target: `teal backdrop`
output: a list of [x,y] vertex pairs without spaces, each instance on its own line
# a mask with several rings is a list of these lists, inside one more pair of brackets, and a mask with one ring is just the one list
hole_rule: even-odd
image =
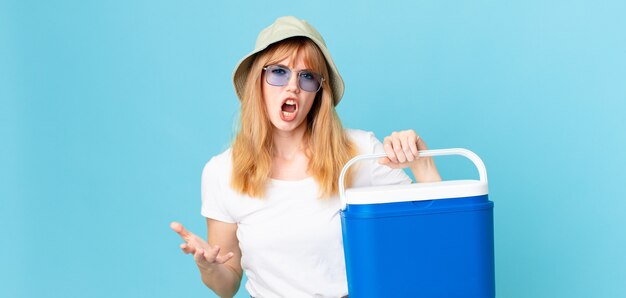
[[[395,130],[413,128],[434,148],[463,147],[476,151],[486,163],[490,180],[490,197],[495,203],[495,237],[497,292],[499,297],[626,297],[626,149],[626,2],[621,0],[406,1],[51,1],[1,0],[0,7],[0,224],[2,232],[0,251],[0,297],[215,297],[201,282],[193,260],[179,250],[180,239],[168,227],[170,220],[180,221],[199,234],[205,235],[205,224],[200,212],[200,174],[205,161],[229,146],[239,106],[231,82],[231,73],[238,60],[252,49],[257,33],[280,15],[294,15],[309,20],[323,35],[346,82],[346,92],[338,110],[345,126],[374,131],[380,139]],[[470,163],[460,158],[439,158],[437,162],[445,179],[478,177]],[[243,286],[236,297],[248,297]]]

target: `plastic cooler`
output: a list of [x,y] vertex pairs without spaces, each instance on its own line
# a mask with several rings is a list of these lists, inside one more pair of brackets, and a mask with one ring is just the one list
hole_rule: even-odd
[[419,156],[461,155],[470,159],[478,169],[480,180],[461,180],[345,189],[343,182],[346,171],[356,162],[366,159],[382,157],[386,154],[363,155],[355,157],[345,165],[340,175],[339,188],[342,205],[341,215],[344,249],[350,298],[371,297],[495,297],[493,218],[493,202],[489,201],[486,169],[480,158],[470,150],[459,149],[421,150]]

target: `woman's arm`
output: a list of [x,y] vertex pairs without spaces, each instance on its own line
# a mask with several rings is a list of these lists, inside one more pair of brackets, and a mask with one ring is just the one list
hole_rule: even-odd
[[[172,229],[180,235],[185,242],[180,246],[184,253],[193,255],[200,272],[203,283],[221,297],[233,297],[239,288],[242,277],[241,258],[241,253],[236,235],[237,225],[233,223],[228,223],[206,218],[208,235],[208,243],[196,235],[188,231],[179,223],[175,222],[171,224]],[[220,255],[220,251],[224,251],[229,253]]]
[[226,260],[220,268],[225,269],[218,274],[214,274],[209,270],[200,270],[203,283],[215,291],[221,297],[233,297],[239,288],[243,273],[241,265],[241,253],[237,236],[236,237],[237,228],[237,224],[233,223],[227,223],[212,219],[206,218],[207,228],[207,236],[208,242],[219,250],[232,254],[231,258]]
[[404,130],[406,131],[395,132],[384,138],[383,147],[388,156],[385,158],[381,158],[380,163],[393,168],[410,168],[417,182],[429,182],[442,181],[432,157],[419,157],[419,150],[427,150],[426,143],[412,130]]

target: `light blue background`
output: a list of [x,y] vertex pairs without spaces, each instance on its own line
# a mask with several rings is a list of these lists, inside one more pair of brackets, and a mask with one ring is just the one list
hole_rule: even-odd
[[[0,249],[0,297],[212,297],[201,282],[192,259],[179,251],[180,238],[168,229],[169,221],[179,220],[201,235],[206,232],[200,212],[199,182],[202,166],[211,157],[229,146],[239,105],[231,85],[231,71],[239,59],[252,49],[257,33],[278,16],[293,14],[310,21],[324,36],[346,83],[346,93],[338,110],[346,126],[375,131],[380,138],[394,130],[413,128],[434,148],[466,147],[481,155],[487,166],[490,179],[490,197],[496,203],[495,218],[497,291],[499,297],[626,297],[626,189],[626,132],[626,2],[622,1],[294,1],[283,2],[205,1],[29,1],[0,1],[0,223],[3,231]],[[437,161],[445,179],[477,177],[470,163],[455,157]],[[246,297],[243,288],[237,297]]]

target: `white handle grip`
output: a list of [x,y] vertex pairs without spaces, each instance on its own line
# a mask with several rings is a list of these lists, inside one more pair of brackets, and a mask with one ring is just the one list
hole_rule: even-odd
[[[477,168],[479,173],[480,181],[487,184],[487,175],[485,166],[480,157],[471,151],[463,148],[452,148],[450,149],[443,149],[425,150],[419,151],[419,156],[424,157],[448,155],[461,155],[471,160]],[[346,163],[341,172],[339,178],[339,195],[341,203],[341,210],[345,210],[347,202],[345,196],[344,178],[348,168],[358,161],[369,159],[386,157],[387,153],[379,153],[377,154],[371,154],[359,155],[353,158]]]

